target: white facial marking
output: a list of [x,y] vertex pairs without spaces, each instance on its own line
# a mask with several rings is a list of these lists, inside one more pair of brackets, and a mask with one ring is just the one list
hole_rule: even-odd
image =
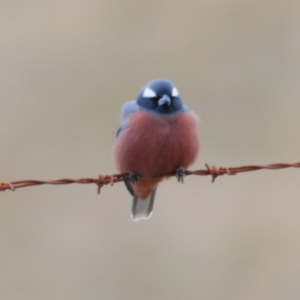
[[143,97],[147,98],[151,98],[156,97],[156,93],[151,89],[147,87],[144,91],[143,96]]
[[173,87],[172,92],[172,96],[174,97],[178,97],[179,95],[179,93],[176,87]]

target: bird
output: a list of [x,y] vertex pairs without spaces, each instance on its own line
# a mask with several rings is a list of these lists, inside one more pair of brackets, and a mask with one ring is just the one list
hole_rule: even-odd
[[123,105],[121,113],[121,124],[118,130],[113,150],[113,160],[116,168],[122,173],[129,173],[128,178],[124,179],[125,186],[133,197],[131,213],[132,221],[137,221],[143,219],[147,219],[151,216],[157,187],[164,179],[175,174],[179,182],[183,182],[185,171],[196,159],[200,150],[199,125],[199,117],[182,102],[180,94],[174,83],[164,78],[160,78],[151,81],[142,88],[136,99],[128,102]]

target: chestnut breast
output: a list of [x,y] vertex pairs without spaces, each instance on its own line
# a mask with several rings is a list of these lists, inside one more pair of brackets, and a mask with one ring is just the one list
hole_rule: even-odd
[[198,120],[197,116],[191,112],[182,112],[170,116],[166,116],[148,113],[143,111],[139,111],[131,115],[128,119],[126,126],[117,138],[113,153],[117,169],[122,172],[133,172],[141,175],[150,177],[173,172],[176,168],[181,167],[187,168],[196,158],[200,147],[199,143]]

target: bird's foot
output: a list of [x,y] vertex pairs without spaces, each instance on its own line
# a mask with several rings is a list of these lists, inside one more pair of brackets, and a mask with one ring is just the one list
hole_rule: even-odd
[[130,172],[128,176],[128,178],[131,184],[132,184],[136,183],[139,179],[141,177],[137,174],[132,172]]
[[177,181],[183,183],[184,181],[184,177],[186,176],[185,169],[182,167],[178,167],[180,168],[177,168],[175,172],[176,172],[175,175],[177,179]]

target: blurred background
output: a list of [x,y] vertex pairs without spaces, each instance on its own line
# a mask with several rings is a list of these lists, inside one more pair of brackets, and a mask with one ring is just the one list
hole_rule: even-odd
[[[237,1],[231,0],[175,1],[83,1],[1,1],[0,6],[0,140],[0,180],[43,179],[91,177],[116,173],[111,158],[111,152],[119,122],[120,109],[124,102],[133,99],[147,82],[158,77],[166,77],[176,84],[186,104],[201,117],[201,155],[191,170],[204,168],[204,164],[227,166],[300,161],[300,1]],[[213,185],[209,177],[188,176],[182,186],[173,178],[163,183],[158,190],[153,217],[149,221],[132,222],[130,216],[131,198],[122,183],[104,187],[98,197],[96,185],[41,186],[3,192],[0,196],[0,283],[1,299],[244,299],[300,299],[300,255],[300,171],[295,168],[278,171],[260,171],[218,178]]]

